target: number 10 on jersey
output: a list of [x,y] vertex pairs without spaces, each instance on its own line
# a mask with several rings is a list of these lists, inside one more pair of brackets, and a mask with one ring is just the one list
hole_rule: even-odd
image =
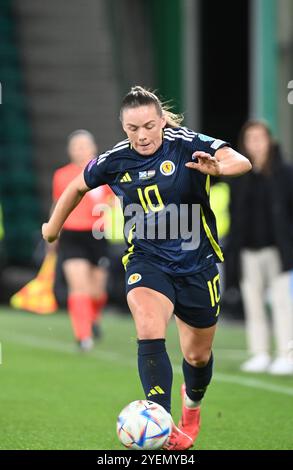
[[160,194],[159,190],[158,185],[152,185],[144,188],[137,188],[138,196],[145,213],[162,211],[165,207]]

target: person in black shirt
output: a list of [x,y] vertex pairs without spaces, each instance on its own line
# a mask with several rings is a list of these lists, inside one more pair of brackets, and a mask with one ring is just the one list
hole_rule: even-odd
[[[231,230],[230,237],[231,243],[240,254],[241,276],[241,290],[243,299],[249,350],[252,357],[241,366],[242,370],[248,372],[268,372],[278,375],[293,374],[293,363],[288,355],[293,335],[293,309],[291,295],[291,277],[290,272],[293,268],[293,167],[283,161],[280,148],[273,138],[267,125],[261,121],[250,121],[245,124],[240,133],[239,146],[240,151],[249,158],[253,166],[253,171],[233,182],[231,202]],[[276,357],[272,362],[270,352],[270,336],[273,332],[276,344]],[[266,303],[269,299],[272,310],[272,332],[266,309]]]

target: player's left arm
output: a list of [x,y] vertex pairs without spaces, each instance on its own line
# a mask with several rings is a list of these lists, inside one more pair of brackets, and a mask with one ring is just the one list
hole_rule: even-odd
[[252,166],[249,160],[244,156],[230,147],[221,147],[215,154],[215,159],[219,162],[220,168],[220,176],[239,176],[246,173],[252,169]]
[[244,174],[251,170],[252,166],[250,162],[247,158],[230,147],[224,146],[217,150],[213,156],[207,152],[199,151],[195,152],[192,157],[198,161],[194,162],[189,162],[185,165],[189,168],[197,170],[205,174],[209,174],[213,176],[239,176]]

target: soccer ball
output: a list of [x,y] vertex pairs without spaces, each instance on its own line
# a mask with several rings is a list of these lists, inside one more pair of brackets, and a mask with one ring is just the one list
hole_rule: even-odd
[[138,400],[131,403],[124,408],[118,416],[117,425],[117,432],[120,442],[129,449],[138,450],[161,449],[166,442],[171,433],[172,423],[172,419],[169,413],[160,405],[151,401],[145,400]]

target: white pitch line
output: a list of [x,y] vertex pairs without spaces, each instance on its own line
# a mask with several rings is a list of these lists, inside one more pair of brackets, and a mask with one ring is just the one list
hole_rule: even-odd
[[[3,364],[5,364],[5,340],[18,344],[35,348],[68,354],[75,354],[82,355],[73,344],[45,338],[39,339],[41,338],[29,335],[23,335],[16,333],[10,334],[8,333],[5,338],[1,338],[2,342],[2,346]],[[285,386],[278,385],[257,379],[246,377],[239,375],[223,373],[215,373],[213,378],[216,382],[229,383],[242,386],[266,391],[289,396],[293,396],[293,389]],[[102,359],[111,362],[119,362],[123,359],[122,365],[135,368],[136,366],[136,361],[129,358],[122,357],[121,354],[113,352],[98,349],[91,352],[87,355],[87,358],[92,359]],[[173,365],[173,371],[177,374],[182,374],[181,366],[177,365]],[[233,350],[230,351],[233,355]]]
[[293,389],[285,386],[278,385],[271,383],[262,381],[258,379],[243,377],[239,375],[232,375],[221,373],[215,373],[214,379],[219,382],[230,383],[267,391],[286,395],[293,396]]

